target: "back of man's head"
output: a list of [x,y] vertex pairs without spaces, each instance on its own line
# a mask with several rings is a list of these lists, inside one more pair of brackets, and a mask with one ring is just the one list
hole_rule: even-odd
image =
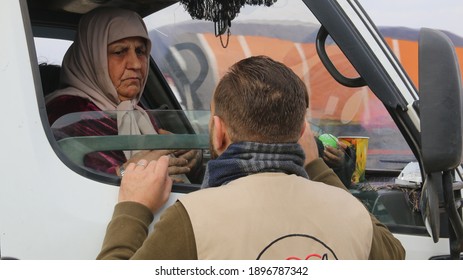
[[215,115],[219,116],[228,126],[228,131],[230,138],[233,142],[248,141],[266,143],[279,143],[298,142],[304,123],[305,113],[308,106],[308,93],[305,84],[292,70],[283,64],[265,56],[255,56],[240,61],[232,66],[219,83],[214,93]]

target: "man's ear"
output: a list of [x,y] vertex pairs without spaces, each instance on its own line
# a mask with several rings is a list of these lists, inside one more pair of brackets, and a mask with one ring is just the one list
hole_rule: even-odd
[[307,121],[304,121],[304,126],[303,124],[302,129],[300,135],[299,139],[300,138],[304,135],[305,130],[309,128],[307,126],[309,125]]
[[213,116],[213,128],[214,126],[213,132],[212,139],[214,147],[217,151],[220,154],[227,149],[231,142],[228,134],[227,127],[227,126],[221,118],[217,116]]

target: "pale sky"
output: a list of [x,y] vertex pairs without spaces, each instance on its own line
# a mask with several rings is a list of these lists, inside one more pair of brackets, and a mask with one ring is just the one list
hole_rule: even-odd
[[[458,35],[463,37],[463,0],[358,0],[370,16],[377,26],[402,26],[416,28],[425,27],[450,31]],[[254,6],[245,6],[235,19],[236,21],[252,19],[263,14],[268,17],[285,20],[296,18],[303,18],[307,13],[306,8],[302,1],[290,0],[278,0],[271,9],[262,9],[258,12]],[[156,23],[168,20],[172,23],[192,19],[184,10],[182,5],[178,4],[174,4],[170,9],[171,13],[162,15],[156,15],[157,18],[147,19],[153,22],[151,26],[155,26]]]
[[446,30],[463,37],[463,0],[358,0],[370,16],[377,26],[402,26],[418,28],[423,27]]

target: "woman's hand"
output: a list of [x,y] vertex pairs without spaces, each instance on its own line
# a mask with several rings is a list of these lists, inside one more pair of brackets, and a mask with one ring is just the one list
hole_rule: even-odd
[[[202,158],[202,154],[200,150],[179,150],[172,153],[177,157],[180,158],[187,160],[187,162],[186,167],[190,168],[190,170],[194,169],[201,162]],[[159,129],[158,133],[161,135],[172,134],[171,132],[163,129]]]
[[162,156],[166,156],[167,154],[169,160],[168,165],[168,174],[170,175],[185,174],[190,172],[190,167],[186,166],[189,164],[188,159],[175,157],[173,156],[176,151],[168,150],[151,150],[147,151],[141,151],[133,155],[124,165],[126,170],[130,163],[136,163],[143,159],[149,162],[154,160],[158,160]]
[[190,170],[195,168],[201,161],[201,151],[199,150],[182,150],[174,153],[175,156],[179,158],[187,160],[187,164],[186,167],[190,168]]

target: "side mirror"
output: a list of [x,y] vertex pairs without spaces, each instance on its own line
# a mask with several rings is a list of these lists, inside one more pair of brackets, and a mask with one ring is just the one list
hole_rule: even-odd
[[[461,231],[462,225],[461,218],[456,211],[452,187],[451,171],[460,166],[462,155],[462,108],[461,97],[462,91],[459,65],[454,46],[448,37],[441,31],[424,28],[420,30],[419,49],[419,91],[420,99],[419,103],[421,138],[422,165],[425,175],[420,204],[421,213],[429,234],[436,243],[439,239],[441,208],[445,206],[455,232]],[[453,205],[454,210],[448,208],[449,203]]]

